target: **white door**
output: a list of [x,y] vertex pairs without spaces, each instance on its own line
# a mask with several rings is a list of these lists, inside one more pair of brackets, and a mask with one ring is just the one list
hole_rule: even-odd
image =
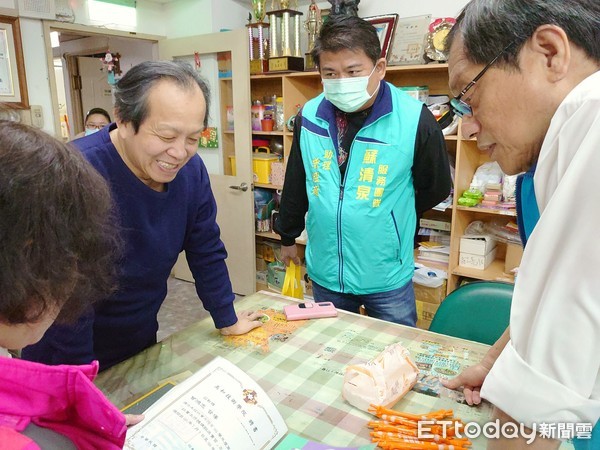
[[77,57],[79,68],[79,72],[82,84],[81,89],[81,93],[82,109],[84,116],[90,109],[99,107],[105,109],[113,119],[113,109],[114,105],[111,85],[107,82],[107,71],[102,69],[102,63],[98,58],[88,57]]
[[[182,59],[195,63],[196,55],[201,64],[200,71],[210,85],[213,105],[209,112],[209,127],[217,126],[218,130],[220,147],[218,151],[198,151],[209,171],[212,188],[218,207],[217,221],[221,230],[221,236],[228,252],[227,265],[235,293],[245,295],[255,292],[256,281],[255,266],[254,204],[252,186],[253,177],[251,167],[251,132],[249,116],[250,94],[249,62],[247,51],[247,37],[245,29],[159,41],[159,56],[161,60]],[[217,53],[227,53],[230,57],[232,68],[232,76],[227,80],[230,98],[225,101],[233,107],[234,114],[235,132],[223,133],[227,126],[225,119],[225,106],[219,95],[220,91],[217,61]],[[227,175],[230,156],[223,151],[226,140],[231,147],[230,152],[234,152],[237,170],[235,175]]]

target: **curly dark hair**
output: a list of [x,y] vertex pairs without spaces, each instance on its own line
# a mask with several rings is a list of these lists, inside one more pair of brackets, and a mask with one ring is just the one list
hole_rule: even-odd
[[74,320],[95,300],[105,297],[113,290],[119,245],[118,236],[109,189],[105,181],[76,149],[69,147],[43,132],[24,125],[0,120],[0,321],[10,324],[35,322],[48,312],[60,311],[57,321],[66,322]]

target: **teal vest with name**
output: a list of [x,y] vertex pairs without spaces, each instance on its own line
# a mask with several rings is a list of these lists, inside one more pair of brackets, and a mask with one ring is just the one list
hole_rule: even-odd
[[368,294],[392,290],[403,286],[411,280],[414,272],[413,246],[416,224],[415,197],[412,174],[415,138],[423,104],[388,83],[382,82],[380,93],[372,111],[352,143],[344,179],[342,179],[337,162],[337,131],[333,106],[321,95],[306,103],[302,111],[302,126],[300,138],[309,204],[306,226],[308,234],[308,242],[305,254],[309,276],[318,284],[333,291],[354,294]]

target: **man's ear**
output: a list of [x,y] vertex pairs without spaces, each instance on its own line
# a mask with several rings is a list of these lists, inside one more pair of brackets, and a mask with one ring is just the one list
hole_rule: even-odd
[[115,118],[115,122],[117,125],[117,133],[121,139],[123,139],[131,135],[135,135],[136,134],[132,122],[124,122],[120,119],[118,115],[116,115]]
[[382,58],[378,59],[375,65],[376,69],[376,71],[380,80],[384,79],[386,73],[387,63],[385,58]]
[[572,57],[569,39],[563,29],[555,25],[546,24],[538,27],[530,39],[525,44],[532,53],[539,58],[539,62],[549,81],[554,82],[562,80],[568,73]]

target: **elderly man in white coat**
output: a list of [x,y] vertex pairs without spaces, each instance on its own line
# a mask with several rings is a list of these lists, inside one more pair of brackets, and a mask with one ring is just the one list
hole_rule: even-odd
[[450,88],[456,96],[451,102],[454,112],[462,117],[462,130],[465,138],[476,138],[480,150],[496,160],[507,175],[525,172],[518,183],[517,212],[520,230],[526,245],[515,288],[509,328],[480,363],[444,384],[452,388],[463,386],[468,403],[477,405],[483,397],[496,405],[495,416],[502,423],[511,422],[548,435],[538,437],[531,446],[526,446],[524,437],[490,439],[489,449],[558,448],[561,439],[574,438],[575,449],[600,449],[600,352],[597,347],[600,340],[600,250],[594,245],[600,213],[599,190],[600,158],[600,3],[596,0],[474,0],[465,6],[448,38]]

